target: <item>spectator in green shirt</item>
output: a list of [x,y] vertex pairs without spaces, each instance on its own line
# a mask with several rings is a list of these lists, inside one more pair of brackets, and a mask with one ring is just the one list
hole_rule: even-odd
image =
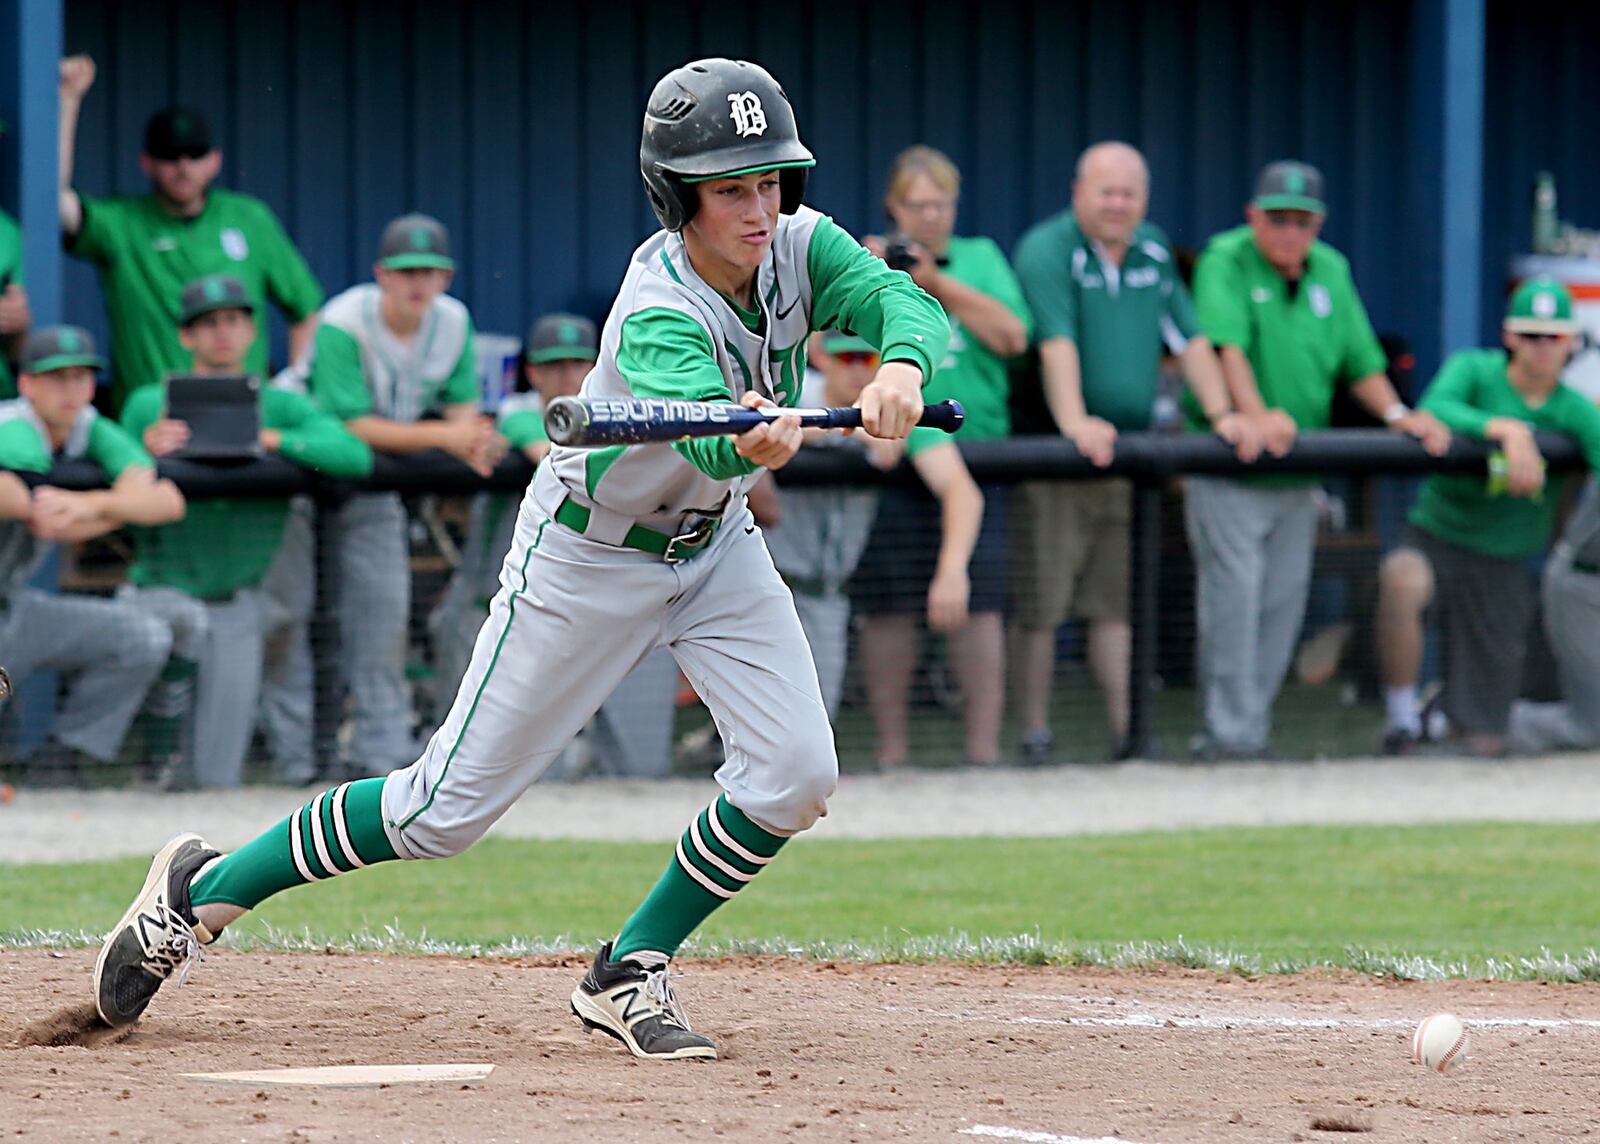
[[[238,786],[256,717],[267,640],[276,630],[296,622],[263,587],[280,546],[290,508],[289,498],[212,498],[192,503],[185,521],[135,530],[136,554],[122,598],[159,616],[172,626],[175,643],[198,667],[189,755],[172,781],[176,787],[223,788]],[[193,280],[183,290],[179,338],[194,357],[189,373],[203,377],[237,377],[247,372],[246,357],[258,331],[245,283],[227,274]],[[260,390],[260,449],[331,476],[351,479],[369,475],[373,463],[370,449],[302,395],[273,387]],[[190,441],[190,426],[167,415],[162,386],[147,386],[131,395],[123,412],[123,424],[156,457],[171,455]],[[309,744],[273,744],[281,774],[304,775]]]
[[[1016,269],[1033,315],[1045,397],[1059,430],[1096,466],[1110,464],[1118,432],[1149,429],[1153,413],[1163,347],[1178,357],[1211,427],[1249,462],[1261,448],[1256,422],[1232,413],[1212,347],[1200,331],[1171,247],[1162,231],[1145,220],[1150,173],[1140,152],[1121,142],[1105,142],[1087,148],[1078,160],[1070,208],[1029,228],[1016,249]],[[1054,743],[1049,717],[1058,627],[1071,615],[1087,621],[1088,665],[1104,697],[1114,756],[1126,755],[1130,634],[1128,618],[1130,483],[1123,479],[1083,481],[1032,481],[1019,484],[1012,538],[1012,645],[1023,762],[1048,762]]]
[[87,459],[98,465],[110,489],[73,492],[42,483],[18,499],[15,477],[0,484],[0,649],[16,683],[36,669],[63,672],[71,681],[48,740],[30,759],[25,781],[38,786],[78,785],[86,767],[113,761],[133,718],[167,660],[173,636],[165,622],[120,602],[40,591],[27,585],[54,543],[86,541],[131,523],[157,524],[182,518],[185,500],[172,482],[156,478],[149,456],[116,423],[99,415],[90,404],[98,371],[105,367],[87,331],[62,325],[37,331],[28,341],[21,360],[20,398],[0,404],[0,469],[46,475],[57,460]]
[[223,163],[204,116],[190,109],[171,107],[154,114],[146,125],[140,163],[151,189],[144,195],[95,197],[80,194],[72,185],[76,126],[82,103],[96,76],[92,58],[82,54],[60,61],[60,219],[67,250],[97,265],[111,329],[114,405],[119,410],[130,393],[188,365],[189,355],[177,337],[184,284],[206,274],[225,273],[240,279],[247,288],[258,331],[244,363],[253,375],[268,375],[267,298],[276,302],[289,322],[290,358],[298,359],[309,343],[323,291],[272,211],[258,199],[212,186]]
[[31,325],[31,314],[27,295],[23,286],[24,272],[21,233],[16,221],[10,214],[0,210],[0,399],[15,398],[18,392],[12,364],[19,359]]
[[1417,683],[1422,659],[1424,615],[1431,606],[1442,626],[1444,655],[1441,703],[1455,748],[1478,757],[1503,755],[1513,705],[1520,687],[1535,590],[1526,562],[1544,551],[1553,533],[1559,497],[1546,491],[1545,466],[1533,434],[1541,430],[1567,433],[1578,442],[1592,470],[1600,471],[1600,408],[1560,382],[1578,331],[1568,290],[1550,278],[1535,278],[1523,284],[1511,298],[1503,327],[1504,350],[1464,350],[1449,357],[1420,403],[1456,432],[1499,445],[1488,480],[1477,474],[1436,474],[1424,482],[1401,545],[1387,556],[1381,567],[1377,633],[1384,678],[1388,728],[1383,745],[1385,753],[1408,753],[1421,742],[1425,730],[1417,707]]
[[[924,391],[925,401],[959,400],[967,412],[962,440],[992,440],[1009,436],[1007,360],[1026,350],[1031,322],[1020,287],[1002,250],[989,238],[954,235],[960,188],[960,173],[947,156],[928,146],[913,146],[897,156],[889,175],[884,207],[897,233],[889,238],[870,236],[863,243],[939,301],[950,320],[948,352]],[[862,618],[861,653],[868,667],[880,767],[891,768],[907,762],[909,694],[932,577],[954,573],[952,563],[941,559],[941,504],[927,487],[884,489],[874,530],[852,586],[853,607]],[[960,569],[970,580],[970,598],[961,624],[948,625],[949,657],[962,691],[967,761],[980,765],[999,763],[1004,696],[1004,609],[1007,559],[1006,486],[985,483],[977,548]]]
[[[1335,387],[1344,384],[1364,408],[1438,455],[1448,448],[1449,431],[1432,413],[1407,409],[1384,373],[1386,362],[1343,256],[1317,239],[1326,214],[1320,171],[1303,163],[1283,160],[1264,167],[1246,213],[1248,225],[1214,236],[1195,268],[1195,301],[1201,327],[1218,348],[1232,407],[1258,421],[1267,449],[1279,456],[1290,449],[1297,431],[1328,427]],[[1266,750],[1273,704],[1297,643],[1309,585],[1317,521],[1313,476],[1235,479],[1192,477],[1187,480],[1186,522],[1197,575],[1197,652],[1205,729],[1193,745],[1200,757],[1252,756]],[[1211,431],[1207,420],[1191,399],[1187,410],[1191,429]]]

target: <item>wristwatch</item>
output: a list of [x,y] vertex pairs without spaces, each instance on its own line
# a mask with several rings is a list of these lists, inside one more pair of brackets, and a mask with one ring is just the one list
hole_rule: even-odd
[[1382,419],[1387,425],[1392,425],[1410,415],[1412,411],[1404,402],[1396,401],[1383,412]]

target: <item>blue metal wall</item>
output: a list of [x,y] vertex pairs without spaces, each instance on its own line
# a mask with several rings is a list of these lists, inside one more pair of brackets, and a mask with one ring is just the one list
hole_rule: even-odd
[[[457,288],[484,328],[519,333],[532,313],[562,305],[602,314],[630,249],[652,226],[635,166],[643,96],[662,70],[700,54],[736,54],[766,62],[795,96],[804,135],[820,159],[810,200],[856,232],[878,226],[882,173],[898,148],[922,140],[947,149],[965,172],[962,231],[990,234],[1008,247],[1030,222],[1064,206],[1075,152],[1096,138],[1123,137],[1146,149],[1154,174],[1152,217],[1189,246],[1238,221],[1254,170],[1267,159],[1297,154],[1327,171],[1332,208],[1325,236],[1349,253],[1376,323],[1431,340],[1437,327],[1436,304],[1420,300],[1404,269],[1422,248],[1395,199],[1413,126],[1406,82],[1414,41],[1411,5],[1377,0],[1338,5],[1281,0],[1132,0],[1125,4],[948,0],[742,5],[634,0],[584,8],[481,0],[469,6],[366,0],[234,4],[214,0],[70,0],[64,48],[94,53],[102,71],[80,127],[77,185],[91,193],[140,191],[137,151],[143,118],[166,100],[190,101],[212,113],[225,154],[224,183],[262,196],[279,212],[330,292],[367,276],[377,235],[386,218],[412,208],[437,213],[456,234],[462,269]],[[66,274],[68,316],[100,322],[93,275],[74,263]]]

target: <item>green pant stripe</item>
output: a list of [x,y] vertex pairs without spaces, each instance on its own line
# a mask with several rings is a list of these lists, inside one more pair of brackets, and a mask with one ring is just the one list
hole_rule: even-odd
[[689,831],[699,853],[714,863],[719,862],[736,874],[741,881],[747,881],[760,871],[762,865],[746,861],[716,839],[710,825],[710,809],[708,808],[695,819]]
[[[515,607],[518,594],[512,593],[508,601],[508,617],[497,642],[490,663],[476,692],[460,732],[448,755],[439,776],[423,805],[395,826],[402,831],[433,805],[439,787],[443,782],[458,750],[466,736],[483,694],[492,676],[500,654],[516,615]],[[527,588],[527,567],[548,523],[547,519],[541,522],[535,541],[528,549],[521,566],[521,591],[525,592]]]

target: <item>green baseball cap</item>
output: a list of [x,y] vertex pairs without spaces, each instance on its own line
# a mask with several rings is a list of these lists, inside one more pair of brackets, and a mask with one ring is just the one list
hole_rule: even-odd
[[385,227],[380,241],[379,264],[388,269],[431,268],[454,269],[455,264],[451,257],[448,232],[441,222],[426,214],[414,213],[395,218]]
[[98,355],[92,336],[85,330],[76,326],[59,325],[44,328],[32,334],[26,342],[20,363],[21,373],[40,374],[76,366],[86,366],[98,372],[107,368],[107,361]]
[[1573,299],[1567,288],[1551,277],[1539,276],[1523,282],[1513,294],[1508,305],[1504,325],[1505,330],[1517,333],[1572,334],[1578,332],[1579,326],[1573,315]]
[[1285,160],[1269,163],[1258,175],[1253,205],[1262,210],[1297,210],[1325,216],[1327,210],[1323,195],[1323,178],[1317,168],[1299,161]]
[[823,350],[830,354],[856,352],[877,353],[879,349],[860,337],[840,330],[829,330],[822,335]]
[[184,286],[180,298],[180,325],[187,326],[205,314],[224,309],[237,309],[253,313],[254,308],[244,283],[234,275],[216,274],[193,280]]
[[595,361],[598,356],[598,344],[595,324],[583,316],[567,313],[556,313],[543,316],[531,327],[525,342],[525,360],[533,365],[563,360]]

